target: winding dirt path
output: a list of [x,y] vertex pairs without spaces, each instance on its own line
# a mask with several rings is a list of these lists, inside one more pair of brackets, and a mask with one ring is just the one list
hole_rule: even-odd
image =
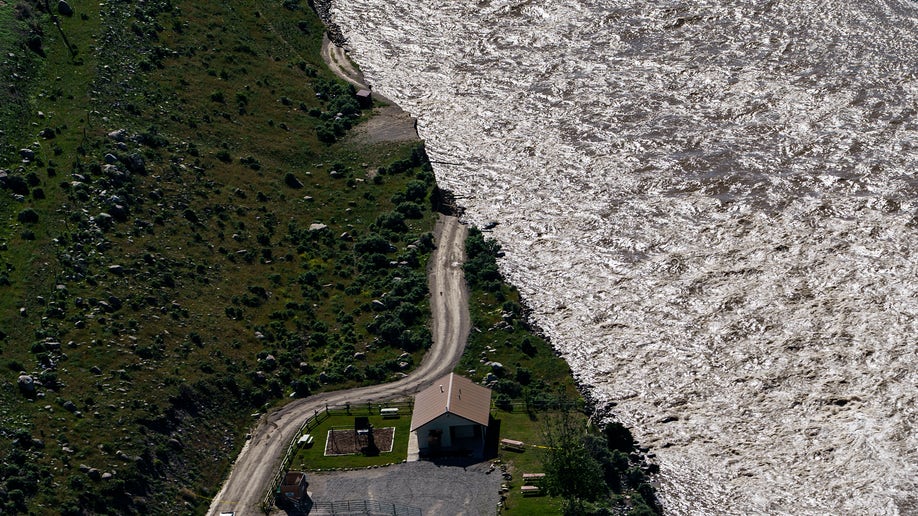
[[418,368],[401,380],[391,383],[319,394],[294,401],[278,410],[262,417],[237,459],[228,479],[212,502],[208,514],[218,515],[222,512],[235,512],[237,516],[262,514],[260,504],[270,481],[279,467],[284,452],[305,419],[328,405],[351,403],[373,402],[408,397],[427,387],[454,368],[463,353],[470,327],[468,307],[468,294],[462,269],[465,258],[464,248],[467,229],[454,217],[442,215],[436,224],[435,235],[438,248],[433,252],[428,269],[428,282],[431,294],[433,344]]

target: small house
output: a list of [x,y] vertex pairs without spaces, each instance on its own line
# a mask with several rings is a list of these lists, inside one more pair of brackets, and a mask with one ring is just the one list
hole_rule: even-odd
[[367,108],[372,107],[372,95],[370,90],[366,89],[361,89],[356,92],[356,99],[359,105],[363,108]]
[[485,439],[490,419],[490,407],[491,391],[461,376],[451,373],[416,395],[410,430],[416,433],[420,455],[454,455],[483,457]]

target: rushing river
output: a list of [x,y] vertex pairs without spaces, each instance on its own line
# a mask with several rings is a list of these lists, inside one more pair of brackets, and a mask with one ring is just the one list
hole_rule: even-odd
[[493,234],[508,252],[501,266],[535,311],[536,319],[590,390],[658,454],[664,508],[674,514],[918,514],[918,72],[918,3],[912,0],[712,0],[647,2],[634,0],[334,0],[333,16],[350,42],[351,54],[374,86],[417,117],[441,185],[456,192],[471,222],[500,221]]

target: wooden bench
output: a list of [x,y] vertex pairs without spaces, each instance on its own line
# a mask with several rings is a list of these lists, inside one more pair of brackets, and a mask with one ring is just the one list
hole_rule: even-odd
[[521,492],[523,496],[532,496],[541,494],[541,489],[536,486],[527,485],[521,486]]
[[525,484],[529,484],[538,483],[542,481],[545,477],[545,473],[524,473],[522,476]]
[[380,408],[380,414],[384,419],[389,418],[399,418],[399,408]]
[[508,450],[517,451],[521,452],[524,451],[524,442],[520,441],[508,439],[501,439],[500,443],[503,448]]

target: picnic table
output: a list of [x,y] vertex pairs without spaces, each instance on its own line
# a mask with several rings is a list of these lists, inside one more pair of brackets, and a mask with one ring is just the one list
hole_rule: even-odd
[[545,473],[524,473],[523,476],[524,483],[537,482],[542,481],[545,477]]
[[540,494],[541,490],[538,486],[525,485],[521,487],[521,491],[524,496]]
[[502,447],[509,450],[520,451],[524,451],[524,442],[515,440],[507,439],[501,439],[500,443]]

